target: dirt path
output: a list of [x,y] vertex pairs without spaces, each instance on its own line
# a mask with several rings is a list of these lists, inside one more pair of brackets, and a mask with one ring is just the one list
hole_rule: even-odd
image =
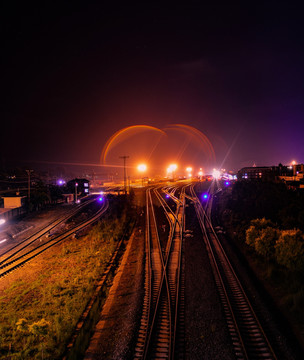
[[136,327],[138,314],[140,313],[139,309],[142,301],[142,293],[144,242],[144,232],[140,227],[136,227],[128,243],[121,263],[115,277],[107,299],[102,310],[100,319],[96,326],[95,331],[91,339],[90,344],[86,352],[84,359],[88,360],[105,359],[124,359],[129,358],[133,348],[132,340]]

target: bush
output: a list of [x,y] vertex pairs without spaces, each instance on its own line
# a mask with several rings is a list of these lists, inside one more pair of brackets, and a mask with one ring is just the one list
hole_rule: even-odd
[[304,271],[304,237],[302,231],[294,229],[296,230],[288,230],[282,231],[278,240],[275,246],[275,251],[276,261],[281,265],[285,267],[290,270],[297,271]]
[[278,237],[278,231],[272,227],[268,227],[265,229],[260,230],[260,236],[256,238],[255,245],[255,249],[257,253],[268,259],[273,258],[274,258],[275,249],[275,245]]
[[256,219],[251,221],[251,226],[247,229],[246,234],[246,244],[254,248],[257,253],[268,259],[273,258],[275,250],[274,248],[276,241],[278,237],[278,233],[276,229],[273,228],[273,225],[270,220],[262,219]]

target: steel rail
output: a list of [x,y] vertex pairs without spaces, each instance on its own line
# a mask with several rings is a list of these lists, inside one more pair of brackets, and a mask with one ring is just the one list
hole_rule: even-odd
[[209,218],[198,199],[193,187],[191,189],[192,197],[196,197],[195,206],[196,211],[202,231],[205,236],[205,241],[208,249],[208,253],[211,263],[216,282],[223,305],[230,334],[237,359],[277,359],[269,341],[244,290],[213,228],[210,217]]
[[17,248],[26,242],[29,241],[29,242],[19,249],[8,256],[4,259],[0,261],[0,265],[6,262],[13,257],[18,253],[27,247],[47,233],[63,222],[67,220],[76,214],[79,210],[96,200],[94,199],[81,204],[82,205],[77,205],[77,208],[72,209],[69,213],[56,219],[39,230],[33,234],[29,236],[1,254],[0,257],[1,257],[9,253],[13,250]]
[[[5,276],[20,267],[24,265],[45,251],[76,232],[83,229],[87,226],[93,223],[107,210],[109,205],[108,202],[104,202],[104,203],[101,209],[89,219],[86,220],[69,230],[62,234],[61,234],[31,250],[19,257],[15,259],[10,262],[5,264],[0,267],[0,270],[5,270],[2,272],[0,272],[0,278]],[[14,264],[20,260],[23,260],[16,264]],[[8,269],[5,269],[10,266],[12,266]]]
[[[155,291],[156,299],[155,305],[152,311],[151,322],[146,344],[144,355],[143,359],[153,358],[153,356],[159,357],[160,356],[170,358],[171,348],[172,329],[171,324],[171,317],[170,298],[167,275],[166,276],[165,267],[157,226],[153,202],[150,189],[148,193],[149,197],[149,202],[151,206],[151,211],[153,226],[151,229],[155,229],[155,237],[150,237],[155,241],[159,252],[158,254],[160,259],[161,273],[160,281],[156,283]],[[159,270],[155,268],[155,274]],[[155,265],[159,266],[156,260]],[[164,282],[165,286],[163,287]]]
[[[151,223],[153,223],[154,234],[157,239],[159,254],[161,259],[162,271],[160,282],[153,286],[153,276],[150,276],[146,265],[144,304],[139,332],[134,358],[139,359],[162,358],[174,359],[176,333],[178,314],[178,300],[180,289],[180,277],[182,238],[182,222],[184,214],[184,206],[180,207],[180,199],[176,215],[162,197],[159,192],[160,187],[153,188],[153,194],[160,203],[169,222],[171,222],[171,230],[168,238],[165,255],[162,253],[157,228],[157,224],[152,199],[151,188],[146,190],[146,207],[147,211],[146,242],[146,246],[150,245],[147,250],[145,259],[149,259],[149,253],[152,249],[151,242],[153,239]],[[153,274],[153,255],[150,263],[151,267],[150,271]],[[148,294],[154,298],[148,300]],[[154,294],[157,289],[157,296]],[[148,289],[148,283],[151,290]]]

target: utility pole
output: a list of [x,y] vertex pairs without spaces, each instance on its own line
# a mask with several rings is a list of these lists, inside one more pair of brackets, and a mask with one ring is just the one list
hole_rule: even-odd
[[126,195],[127,192],[127,186],[126,181],[127,183],[126,168],[126,159],[130,157],[129,156],[125,156],[126,155],[118,157],[122,159],[123,159],[124,165],[124,189]]
[[34,171],[32,170],[26,170],[28,177],[28,197],[29,211],[30,209],[30,186],[31,182],[30,179],[31,173]]

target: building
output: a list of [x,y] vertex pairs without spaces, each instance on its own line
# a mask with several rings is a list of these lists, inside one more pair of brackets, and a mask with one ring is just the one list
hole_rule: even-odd
[[239,170],[237,174],[237,179],[240,180],[275,180],[275,174],[274,167],[270,167],[264,166],[260,167],[255,166],[251,167],[245,167]]
[[8,220],[21,215],[25,213],[26,212],[25,207],[25,201],[26,197],[24,196],[4,196],[6,197],[2,197],[4,201],[4,207],[0,209],[0,214],[2,219]]
[[304,164],[294,164],[289,166],[285,166],[281,164],[277,166],[265,166],[259,167],[255,166],[251,167],[245,167],[238,171],[237,176],[238,180],[253,180],[276,181],[282,181],[286,183],[286,185],[292,188],[304,188]]

